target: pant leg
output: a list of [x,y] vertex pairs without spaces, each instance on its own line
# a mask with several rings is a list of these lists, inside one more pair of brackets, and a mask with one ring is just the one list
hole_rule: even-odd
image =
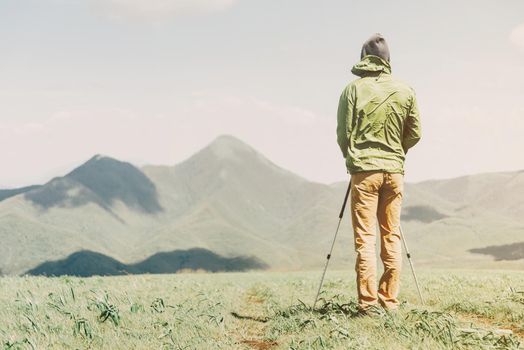
[[351,204],[352,220],[355,248],[357,255],[355,270],[357,275],[357,286],[359,305],[363,310],[378,303],[376,276],[376,218],[379,190],[383,181],[383,173],[379,172],[367,172],[352,175]]
[[400,217],[403,192],[403,174],[385,174],[384,181],[379,198],[377,214],[380,227],[381,243],[381,257],[384,267],[384,272],[380,280],[378,294],[379,301],[382,306],[387,309],[395,309],[399,306],[398,296],[400,284],[400,277],[402,261],[402,252],[400,231]]

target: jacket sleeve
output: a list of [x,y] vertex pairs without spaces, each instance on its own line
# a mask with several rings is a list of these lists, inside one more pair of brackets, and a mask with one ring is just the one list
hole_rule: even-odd
[[340,148],[342,152],[344,158],[346,158],[348,153],[348,148],[349,144],[348,135],[350,133],[350,129],[352,120],[353,104],[350,94],[350,88],[349,86],[344,89],[341,95],[339,101],[337,116],[337,141]]
[[417,144],[421,138],[421,131],[420,118],[419,111],[416,99],[415,94],[413,94],[411,100],[411,104],[406,120],[404,127],[402,144],[405,155],[408,151],[408,150]]

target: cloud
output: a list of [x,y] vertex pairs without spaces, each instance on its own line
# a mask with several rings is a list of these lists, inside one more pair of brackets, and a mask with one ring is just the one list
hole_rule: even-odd
[[233,5],[238,0],[90,0],[96,12],[115,20],[135,20],[147,22],[155,22],[168,20],[179,16],[194,15],[225,10]]
[[511,43],[524,52],[524,23],[522,23],[514,28],[510,34],[509,38]]

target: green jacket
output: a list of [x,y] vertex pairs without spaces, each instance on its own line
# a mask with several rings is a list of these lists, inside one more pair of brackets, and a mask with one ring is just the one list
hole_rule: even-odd
[[389,63],[377,56],[367,55],[352,68],[352,73],[360,77],[349,84],[343,91],[339,101],[337,121],[337,140],[346,161],[347,168],[351,174],[366,171],[382,171],[392,173],[404,173],[404,162],[407,151],[417,143],[421,137],[420,118],[414,91],[406,84],[393,78],[391,74],[391,68]]

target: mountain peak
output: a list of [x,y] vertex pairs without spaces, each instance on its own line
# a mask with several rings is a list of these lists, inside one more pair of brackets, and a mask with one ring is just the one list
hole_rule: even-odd
[[265,159],[262,155],[248,144],[233,136],[229,135],[221,135],[214,140],[191,158],[189,160],[207,163],[211,161],[217,161],[222,164],[245,164],[248,162],[256,160],[268,163],[269,161]]
[[104,158],[111,158],[101,154],[97,154],[90,159],[92,160],[100,160]]
[[254,154],[258,153],[250,146],[236,137],[229,135],[220,135],[205,148],[211,150],[214,154],[220,158],[233,158],[237,155],[247,153]]
[[116,159],[102,154],[96,154],[87,161],[88,162],[83,163],[80,167],[97,162],[102,161],[117,162],[121,162]]
[[245,181],[250,178],[253,184],[258,181],[262,184],[273,181],[285,181],[298,182],[302,183],[303,179],[296,175],[276,165],[252,147],[235,137],[228,135],[223,135],[218,137],[209,144],[194,155],[185,161],[176,165],[176,169],[183,173],[186,178],[195,180],[195,176],[199,178],[204,185],[209,186],[209,182],[213,179],[221,183],[225,181],[229,181],[233,178],[239,181]]
[[47,184],[37,190],[26,193],[26,198],[44,208],[49,208],[55,206],[81,206],[91,202],[95,203],[108,210],[117,199],[133,209],[137,209],[146,213],[154,213],[162,210],[159,203],[156,188],[149,178],[133,165],[107,156],[96,155],[63,177],[54,179]]

